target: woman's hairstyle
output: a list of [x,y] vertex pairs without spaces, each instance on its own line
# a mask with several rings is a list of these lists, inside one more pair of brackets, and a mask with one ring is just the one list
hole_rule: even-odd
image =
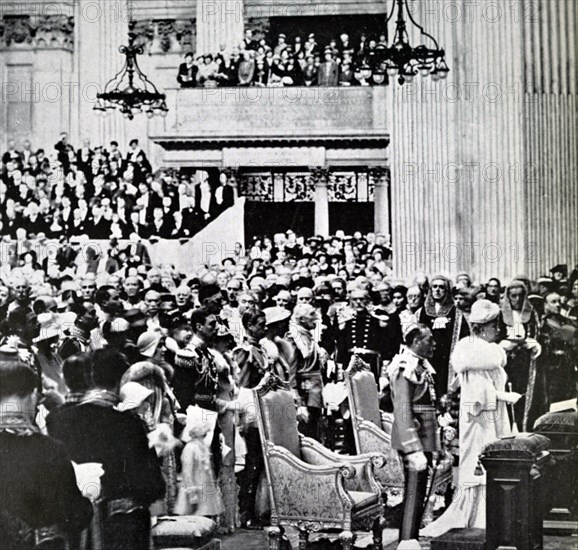
[[249,325],[253,325],[260,318],[265,316],[264,312],[258,308],[252,307],[245,311],[242,316],[242,324],[245,329],[247,329]]

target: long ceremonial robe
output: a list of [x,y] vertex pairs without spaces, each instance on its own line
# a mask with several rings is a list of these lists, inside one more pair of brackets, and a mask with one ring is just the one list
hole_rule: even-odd
[[461,339],[456,345],[451,360],[461,386],[459,426],[459,449],[458,490],[451,505],[443,515],[420,533],[425,536],[438,536],[454,528],[485,528],[485,496],[486,476],[483,469],[477,468],[479,456],[486,445],[502,437],[510,436],[511,431],[505,402],[497,400],[497,392],[505,390],[507,375],[504,369],[507,360],[505,352],[500,346],[475,337]]

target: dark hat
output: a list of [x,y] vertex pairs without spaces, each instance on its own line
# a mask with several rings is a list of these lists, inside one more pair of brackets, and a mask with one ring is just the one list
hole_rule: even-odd
[[568,266],[565,264],[560,264],[553,267],[550,271],[550,273],[554,274],[555,273],[562,273],[563,277],[567,277],[568,273]]

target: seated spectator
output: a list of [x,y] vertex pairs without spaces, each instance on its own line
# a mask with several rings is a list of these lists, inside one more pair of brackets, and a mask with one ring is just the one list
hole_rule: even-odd
[[184,88],[191,88],[196,87],[197,83],[197,79],[198,69],[194,62],[194,57],[192,52],[185,53],[185,62],[180,65],[178,73],[177,78],[178,83]]

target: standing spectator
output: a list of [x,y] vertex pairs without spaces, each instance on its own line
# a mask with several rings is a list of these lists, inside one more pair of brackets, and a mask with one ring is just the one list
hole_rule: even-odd
[[501,292],[502,286],[500,280],[496,278],[492,277],[488,281],[486,285],[486,298],[492,302],[500,305],[501,296]]
[[130,150],[127,155],[125,162],[127,167],[132,167],[134,174],[134,181],[139,182],[144,180],[146,175],[152,173],[152,168],[143,150],[140,148],[138,139],[132,139],[129,143]]
[[448,392],[448,385],[453,379],[453,372],[450,373],[450,356],[455,343],[469,334],[468,326],[461,312],[456,308],[451,295],[451,284],[448,278],[439,275],[432,278],[431,287],[424,304],[418,315],[418,321],[431,329],[436,344],[434,353],[431,362],[436,372],[436,393],[440,396]]
[[251,29],[245,29],[243,41],[243,49],[248,51],[257,49],[257,43],[253,38],[253,30]]
[[62,166],[64,174],[67,175],[70,169],[71,159],[74,155],[74,149],[72,145],[68,143],[68,134],[64,131],[60,136],[60,140],[55,144],[54,148],[59,152],[57,157]]
[[3,497],[0,506],[0,529],[3,547],[12,549],[31,548],[43,542],[50,544],[47,532],[52,538],[52,545],[58,536],[65,542],[70,535],[78,535],[89,523],[91,516],[91,506],[88,499],[83,498],[78,488],[73,467],[62,446],[51,439],[42,435],[34,420],[37,402],[36,390],[38,383],[32,370],[26,365],[13,361],[3,361],[0,370],[0,476],[3,488]]
[[165,485],[154,449],[150,449],[145,428],[140,419],[128,412],[120,412],[115,408],[119,401],[118,393],[121,379],[128,366],[123,355],[111,348],[95,351],[93,357],[92,376],[94,387],[82,403],[47,423],[50,436],[62,442],[74,461],[78,463],[94,462],[102,464],[104,474],[101,479],[103,504],[102,530],[104,547],[111,550],[147,550],[150,546],[150,513],[148,507],[165,494]]
[[523,395],[522,399],[516,403],[514,409],[515,421],[525,431],[533,426],[529,423],[537,371],[536,360],[541,352],[541,347],[537,340],[540,328],[540,322],[539,317],[529,300],[526,284],[519,280],[514,280],[506,288],[505,295],[502,301],[500,322],[501,332],[501,345],[506,350],[508,357],[506,369],[513,390]]
[[[578,329],[576,321],[568,318],[561,314],[561,296],[555,292],[545,294],[544,301],[544,315],[541,321],[540,336],[543,351],[537,371],[537,382],[536,401],[541,407],[534,416],[547,412],[552,403],[576,398],[576,368],[578,364]],[[528,427],[532,427],[531,421]]]
[[317,76],[317,84],[320,86],[338,86],[339,66],[334,60],[333,55],[331,50],[326,48],[325,53],[325,61],[319,65]]

